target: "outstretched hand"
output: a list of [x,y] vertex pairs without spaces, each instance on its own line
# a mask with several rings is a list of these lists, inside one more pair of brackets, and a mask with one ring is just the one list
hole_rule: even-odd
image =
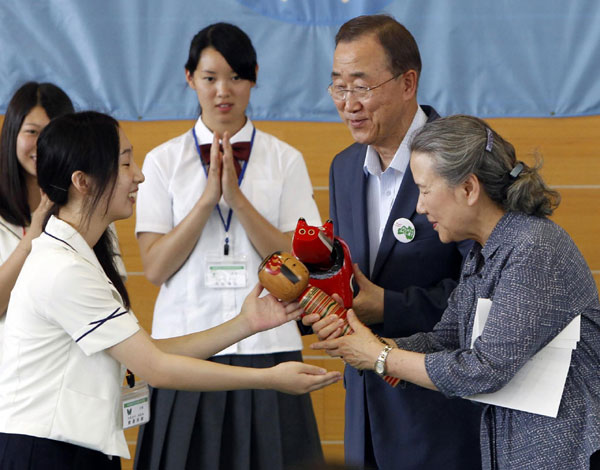
[[342,376],[340,372],[336,371],[327,372],[326,370],[316,366],[300,362],[284,362],[273,367],[268,370],[271,375],[270,383],[270,387],[278,391],[290,394],[302,394],[317,390],[340,380]]
[[303,311],[299,304],[295,302],[290,303],[282,302],[270,294],[260,297],[264,288],[259,282],[247,296],[242,306],[240,316],[246,319],[252,334],[279,326],[292,320],[297,320]]
[[333,357],[340,357],[348,364],[358,369],[373,369],[375,361],[383,348],[382,344],[379,340],[356,316],[352,308],[347,314],[348,321],[354,333],[334,339],[330,339],[314,343],[310,347],[313,349],[322,349],[329,355]]
[[359,288],[359,294],[354,298],[352,307],[358,317],[364,324],[369,325],[382,323],[384,319],[384,289],[371,282],[362,272],[356,263],[353,265],[354,277]]

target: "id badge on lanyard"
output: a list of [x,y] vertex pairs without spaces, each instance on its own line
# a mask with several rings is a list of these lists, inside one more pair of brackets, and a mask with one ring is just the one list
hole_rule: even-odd
[[205,279],[205,286],[211,288],[243,288],[247,287],[248,280],[247,271],[247,263],[245,255],[235,255],[233,254],[225,255],[218,252],[213,252],[206,255],[204,281]]
[[128,370],[127,380],[128,384],[121,387],[121,407],[123,419],[123,429],[125,429],[144,424],[150,421],[150,409],[149,388],[146,382],[142,380],[136,381],[132,373]]

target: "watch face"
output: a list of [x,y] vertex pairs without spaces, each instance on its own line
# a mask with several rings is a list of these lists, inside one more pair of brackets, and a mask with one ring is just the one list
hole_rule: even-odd
[[383,374],[384,370],[384,364],[382,361],[378,361],[375,366],[375,372],[380,375]]

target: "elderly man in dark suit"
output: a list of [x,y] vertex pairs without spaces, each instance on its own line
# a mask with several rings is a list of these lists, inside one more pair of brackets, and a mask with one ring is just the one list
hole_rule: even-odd
[[[410,171],[408,142],[413,132],[429,121],[440,117],[432,107],[418,105],[416,95],[421,66],[420,54],[416,42],[408,30],[391,17],[384,15],[356,17],[342,26],[337,34],[330,93],[340,115],[356,142],[335,157],[330,170],[330,214],[337,234],[348,243],[355,264],[355,278],[359,291],[353,302],[353,308],[361,320],[376,333],[388,337],[407,336],[420,331],[430,331],[440,318],[458,278],[462,256],[457,244],[442,244],[425,216],[416,214],[418,191]],[[345,372],[346,400],[345,425],[345,447],[346,463],[367,468],[430,470],[468,470],[480,468],[479,433],[480,409],[467,400],[447,399],[441,394],[410,384],[401,384],[394,389],[371,371],[362,373],[348,366]],[[302,321],[323,338],[340,334],[336,317],[319,320],[313,314]],[[379,370],[385,370],[385,352],[383,343]]]

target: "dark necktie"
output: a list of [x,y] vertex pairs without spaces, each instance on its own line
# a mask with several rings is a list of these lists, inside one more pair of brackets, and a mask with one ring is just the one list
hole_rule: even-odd
[[[232,147],[234,159],[234,164],[238,179],[241,172],[241,166],[239,161],[248,161],[250,153],[251,147],[251,142],[246,141],[242,142],[231,143]],[[211,144],[204,144],[199,146],[201,155],[202,162],[208,167],[210,164],[210,154]],[[222,145],[220,151],[223,152]]]

